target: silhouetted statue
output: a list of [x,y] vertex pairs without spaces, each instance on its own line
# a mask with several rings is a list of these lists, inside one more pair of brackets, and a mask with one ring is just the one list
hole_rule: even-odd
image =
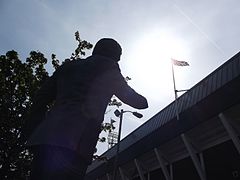
[[38,111],[45,108],[50,102],[54,103],[50,110],[46,112],[44,118],[34,130],[29,139],[28,144],[31,148],[34,154],[33,166],[31,179],[51,180],[68,179],[76,179],[80,180],[84,177],[87,167],[91,163],[92,158],[101,128],[101,124],[103,121],[106,108],[112,96],[115,95],[123,102],[137,109],[143,109],[148,107],[147,100],[142,96],[134,91],[127,83],[121,74],[118,63],[122,52],[121,46],[113,39],[104,38],[98,41],[93,50],[92,55],[84,60],[74,60],[59,67],[38,92],[33,103],[31,118],[30,122],[35,122],[34,118],[38,119],[37,115],[39,115]]

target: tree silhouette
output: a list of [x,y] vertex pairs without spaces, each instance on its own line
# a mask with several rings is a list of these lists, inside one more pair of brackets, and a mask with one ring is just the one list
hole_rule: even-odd
[[31,106],[34,93],[41,85],[45,81],[48,76],[48,74],[44,66],[47,62],[47,60],[42,53],[34,51],[30,52],[30,56],[26,60],[26,62],[22,62],[19,58],[17,52],[13,51],[10,51],[5,54],[0,56],[0,128],[1,139],[0,142],[0,179],[25,179],[29,174],[29,169],[32,158],[32,156],[29,152],[24,145],[24,141],[22,137],[22,130],[25,120],[25,116],[29,110]]
[[[27,179],[30,173],[30,167],[32,159],[32,155],[24,145],[26,140],[23,136],[23,127],[25,123],[27,115],[31,107],[34,94],[41,86],[44,81],[50,76],[45,67],[48,61],[41,52],[31,51],[25,62],[20,60],[16,51],[12,50],[3,55],[0,56],[0,133],[0,179]],[[81,60],[85,53],[85,51],[92,48],[92,44],[80,38],[78,30],[75,34],[75,38],[78,43],[78,45],[75,51],[69,59],[65,59],[64,63],[73,60]],[[55,70],[60,66],[60,61],[57,59],[55,54],[52,54],[52,65]],[[103,125],[102,130],[107,130],[112,129],[107,125]],[[117,102],[114,100],[110,105],[116,105]]]

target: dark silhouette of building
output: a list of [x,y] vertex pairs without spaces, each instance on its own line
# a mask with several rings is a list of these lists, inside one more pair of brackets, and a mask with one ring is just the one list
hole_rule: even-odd
[[[120,151],[118,159],[118,168],[117,179],[120,180],[155,180],[159,179],[172,180],[192,179],[197,180],[235,180],[240,179],[240,141],[239,137],[240,133],[240,52],[214,71],[194,86],[187,92],[178,98],[179,120],[177,120],[175,110],[175,105],[174,101],[126,137],[120,143]],[[88,169],[86,180],[112,180],[113,166],[116,150],[116,145],[103,154],[110,160],[107,162],[94,162]]]

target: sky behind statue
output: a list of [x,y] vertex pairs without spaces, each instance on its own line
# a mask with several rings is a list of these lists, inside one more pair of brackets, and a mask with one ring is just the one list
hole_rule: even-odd
[[[140,121],[127,113],[124,117],[122,138],[127,135],[174,100],[173,86],[171,72],[171,58],[186,61],[191,65],[188,67],[176,67],[175,72],[177,89],[186,89],[190,88],[240,50],[239,40],[240,34],[240,24],[237,18],[240,17],[240,0],[204,0],[200,1],[184,0],[151,0],[147,1],[143,0],[125,0],[121,1],[93,0],[85,1],[73,0],[69,1],[65,0],[60,1],[56,0],[46,1],[48,0],[0,0],[0,18],[1,22],[0,35],[0,53],[4,54],[9,50],[13,49],[17,51],[22,59],[26,58],[31,50],[38,50],[45,54],[49,60],[52,53],[55,53],[59,59],[64,59],[70,56],[76,46],[74,39],[74,33],[79,29],[81,38],[85,39],[94,44],[102,37],[112,37],[120,42],[123,49],[123,55],[120,64],[123,74],[132,78],[129,84],[144,94],[149,101],[149,109],[141,111],[145,116]],[[123,108],[130,109],[129,107],[123,106]],[[111,111],[108,116],[112,116]]]

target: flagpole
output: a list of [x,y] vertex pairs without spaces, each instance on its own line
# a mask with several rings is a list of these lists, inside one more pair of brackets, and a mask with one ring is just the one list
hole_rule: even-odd
[[178,104],[178,97],[176,87],[175,79],[174,70],[173,63],[171,60],[172,68],[172,73],[173,81],[174,89],[175,99],[175,103],[176,115],[178,121],[179,119]]

